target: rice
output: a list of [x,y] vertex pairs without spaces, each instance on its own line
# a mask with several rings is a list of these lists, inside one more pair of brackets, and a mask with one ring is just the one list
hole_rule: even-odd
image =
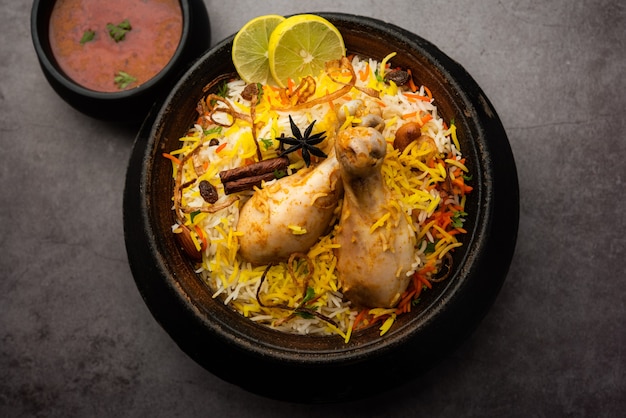
[[[249,120],[232,115],[251,115],[251,102],[243,98],[246,83],[235,79],[224,84],[227,93],[210,117],[205,113],[180,141],[180,148],[169,153],[173,163],[173,175],[181,191],[179,206],[174,206],[180,221],[171,227],[176,234],[187,228],[197,248],[202,249],[202,262],[198,264],[197,272],[213,291],[213,296],[252,321],[288,333],[319,335],[339,335],[347,342],[355,329],[378,323],[382,335],[391,329],[397,316],[410,311],[420,294],[440,272],[448,254],[463,244],[456,237],[465,232],[462,226],[466,193],[472,190],[464,182],[467,171],[456,135],[454,124],[441,119],[427,86],[420,86],[414,91],[381,81],[383,73],[391,69],[387,62],[394,53],[381,62],[356,56],[350,60],[356,77],[354,87],[341,97],[295,110],[285,94],[294,91],[294,85],[282,90],[262,85],[262,94],[255,107],[256,136],[264,159],[279,156],[279,136],[291,136],[289,115],[300,128],[316,122],[314,132],[325,131],[330,141],[339,130],[360,122],[355,115],[346,114],[344,122],[336,117],[357,99],[368,110],[380,112],[384,121],[382,133],[388,144],[388,151],[382,167],[384,182],[397,199],[392,204],[411,220],[410,225],[418,239],[410,271],[411,283],[397,308],[359,310],[343,297],[335,270],[336,262],[333,231],[319,240],[303,258],[296,257],[291,265],[284,262],[269,266],[253,266],[238,255],[238,238],[241,234],[237,227],[240,209],[253,193],[266,193],[277,180],[267,181],[261,189],[236,192],[237,200],[225,193],[218,173],[245,165],[256,160],[257,148]],[[425,160],[426,151],[413,143],[401,152],[392,146],[396,131],[410,120],[422,125],[421,132],[433,139],[437,155]],[[321,98],[344,87],[342,75],[323,73],[315,77],[316,92],[308,100]],[[219,210],[210,210],[198,188],[200,181],[208,181],[218,191],[219,199],[212,205]],[[391,228],[394,220],[387,214],[377,220],[369,229]],[[291,154],[290,174],[305,166],[301,158]],[[293,225],[292,234],[307,233]],[[372,90],[380,93],[378,98],[371,97]],[[307,309],[295,310],[306,302]],[[339,219],[340,204],[334,216]]]

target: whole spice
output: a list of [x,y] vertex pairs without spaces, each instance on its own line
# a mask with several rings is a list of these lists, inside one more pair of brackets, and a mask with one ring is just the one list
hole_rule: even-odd
[[224,187],[225,194],[229,194],[245,190],[250,190],[261,185],[263,181],[269,181],[279,177],[280,173],[285,171],[289,165],[289,160],[287,156],[275,157],[277,158],[266,159],[252,164],[223,171],[219,173],[220,178]]
[[325,132],[321,132],[311,135],[312,130],[316,122],[315,120],[307,127],[304,133],[302,133],[295,123],[289,114],[289,119],[293,137],[288,137],[282,136],[277,138],[281,143],[286,143],[291,146],[280,154],[285,155],[298,150],[301,149],[302,153],[302,157],[307,167],[309,167],[311,163],[311,154],[318,157],[324,158],[328,157],[324,152],[315,146],[320,143],[325,139]]

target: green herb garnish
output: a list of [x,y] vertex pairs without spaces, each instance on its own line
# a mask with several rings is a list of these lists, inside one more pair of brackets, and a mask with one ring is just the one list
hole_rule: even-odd
[[121,41],[125,39],[126,33],[130,31],[132,28],[128,19],[126,19],[120,23],[116,25],[109,23],[105,26],[110,36],[116,43]]
[[117,86],[120,90],[124,89],[130,84],[136,81],[136,78],[123,71],[119,71],[114,77],[114,81]]
[[215,126],[217,127],[213,127],[207,130],[204,130],[204,135],[216,134],[220,134],[222,130],[222,127],[220,126]]
[[260,141],[262,142],[265,149],[266,150],[267,150],[272,146],[274,142],[273,139],[269,138],[261,138]]
[[80,41],[80,44],[83,45],[88,42],[92,41],[95,37],[95,31],[94,31],[90,29],[84,32]]
[[435,250],[436,244],[433,242],[428,242],[424,251],[425,254],[433,253]]
[[275,178],[278,179],[282,178],[288,175],[287,171],[283,170],[275,170],[273,173]]
[[315,297],[315,292],[313,288],[309,286],[306,290],[306,293],[301,303],[301,307],[302,306],[304,305]]
[[228,94],[229,90],[228,84],[227,83],[222,83],[218,88],[218,92],[217,90],[216,95],[221,97],[226,98]]
[[452,219],[452,226],[456,228],[462,228],[465,221],[464,217],[467,216],[467,213],[463,211],[456,211],[453,216]]
[[190,213],[190,221],[193,223],[195,217],[201,213],[201,211],[194,211]]
[[293,314],[299,316],[304,319],[314,319],[315,317],[316,316],[311,313],[310,313],[307,311],[296,310]]

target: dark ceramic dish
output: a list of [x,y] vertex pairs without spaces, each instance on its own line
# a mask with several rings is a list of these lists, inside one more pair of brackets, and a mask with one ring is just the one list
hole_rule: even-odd
[[124,223],[128,257],[138,288],[155,318],[190,357],[220,378],[266,397],[299,402],[330,402],[363,397],[406,381],[440,360],[472,332],[492,304],[506,276],[515,246],[518,226],[518,188],[516,168],[506,134],[494,109],[477,84],[463,68],[426,40],[401,28],[373,19],[349,15],[320,13],[336,25],[343,35],[348,51],[380,60],[392,51],[397,52],[392,65],[411,69],[417,81],[430,87],[440,114],[447,120],[454,118],[460,143],[473,177],[474,190],[467,200],[467,234],[462,248],[454,254],[454,271],[446,281],[438,284],[422,298],[419,309],[399,317],[391,330],[381,338],[377,327],[353,334],[348,345],[341,338],[287,335],[253,323],[211,297],[211,292],[193,271],[193,267],[178,246],[170,230],[172,222],[171,199],[173,185],[171,164],[160,153],[178,148],[177,142],[196,117],[196,104],[204,95],[202,87],[221,74],[234,71],[230,56],[233,37],[220,42],[198,61],[173,89],[160,110],[148,119],[137,138],[129,165],[124,200]]
[[209,20],[203,0],[179,0],[183,16],[182,36],[178,47],[169,63],[154,77],[136,88],[112,93],[94,91],[81,86],[65,75],[58,65],[52,53],[49,41],[49,21],[55,1],[45,0],[34,0],[31,12],[31,34],[35,50],[41,67],[47,80],[60,97],[73,107],[85,114],[99,119],[141,123],[155,103],[160,103],[171,88],[193,61],[210,47],[210,33]]

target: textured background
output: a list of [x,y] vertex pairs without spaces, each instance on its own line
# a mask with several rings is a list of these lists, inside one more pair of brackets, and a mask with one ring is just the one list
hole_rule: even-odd
[[623,2],[614,1],[412,1],[236,1],[205,0],[211,19],[212,44],[231,34],[253,16],[269,13],[286,14],[309,11],[337,11],[363,14],[394,23],[430,40],[469,70],[495,106],[508,133],[517,164],[521,196],[519,241],[509,274],[495,305],[471,337],[442,363],[394,391],[363,401],[313,407],[272,401],[241,390],[216,378],[190,360],[155,322],[137,292],[127,262],[122,229],[122,195],[127,161],[135,134],[132,129],[90,119],[67,106],[47,84],[36,60],[30,36],[30,1],[0,0],[0,255],[0,416],[301,416],[305,417],[374,416],[616,416],[626,405],[625,213],[624,202],[626,123],[621,115],[626,109],[626,14]]

